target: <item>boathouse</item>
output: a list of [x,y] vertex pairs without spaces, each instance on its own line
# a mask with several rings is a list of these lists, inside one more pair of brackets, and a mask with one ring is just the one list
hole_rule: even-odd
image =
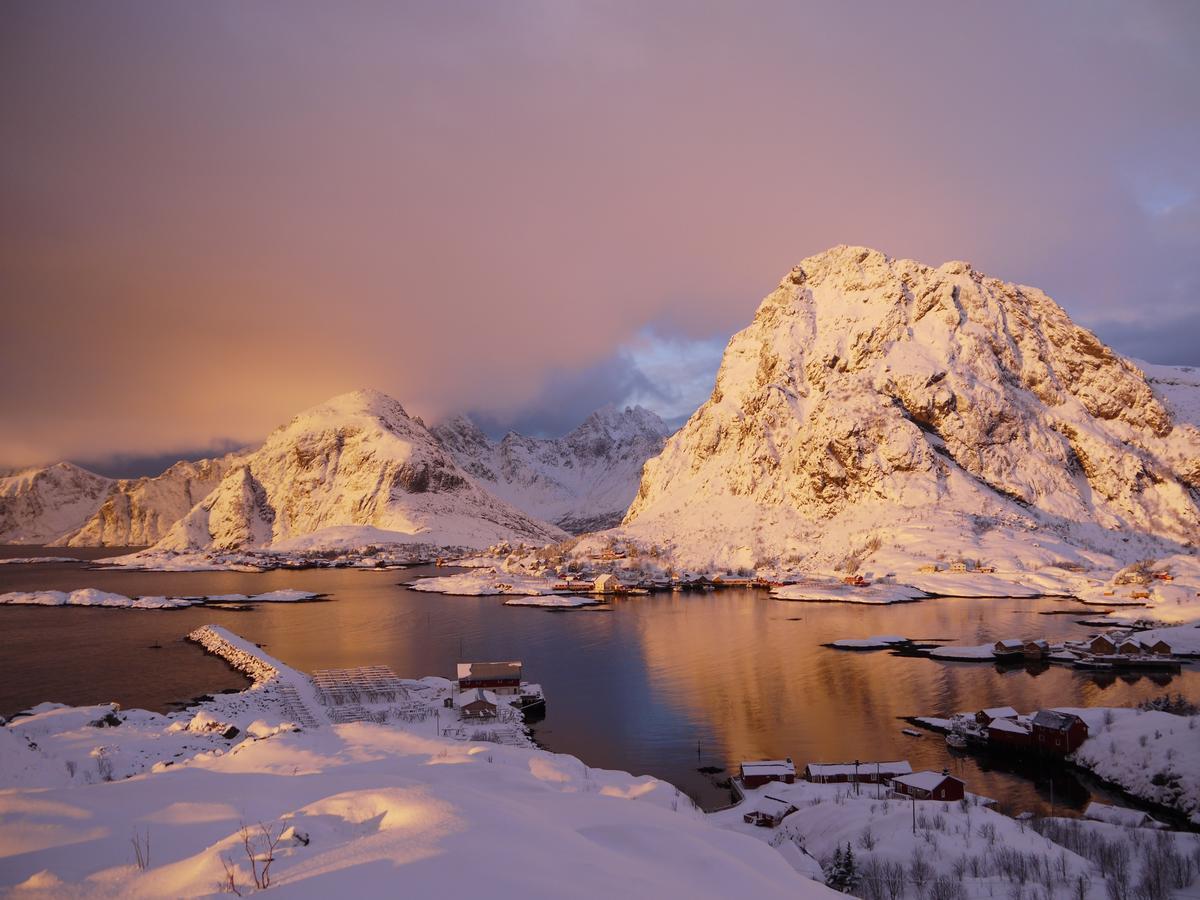
[[1032,640],[1025,643],[1023,649],[1023,654],[1026,659],[1033,660],[1039,660],[1048,656],[1050,651],[1048,642],[1044,640]]
[[988,745],[1018,750],[1029,749],[1033,744],[1032,734],[1029,726],[1013,719],[999,718],[994,720],[987,725]]
[[982,726],[986,726],[998,719],[1002,719],[1015,720],[1019,715],[1017,711],[1010,706],[1003,706],[983,709],[977,712],[975,716],[976,722]]
[[600,593],[612,593],[618,591],[622,588],[622,584],[614,574],[610,573],[605,573],[596,578],[593,585],[593,591]]
[[1107,634],[1101,634],[1093,637],[1089,644],[1089,649],[1092,654],[1097,655],[1110,655],[1116,652],[1116,638]]
[[797,807],[789,802],[768,795],[759,800],[752,809],[746,812],[743,817],[745,823],[762,827],[777,828],[786,816],[797,811]]
[[782,760],[743,761],[740,766],[740,777],[744,786],[751,789],[759,787],[771,782],[779,782],[791,784],[795,781],[795,766],[793,760],[789,757]]
[[1032,720],[1032,732],[1034,745],[1039,751],[1059,755],[1065,755],[1072,752],[1079,747],[1088,736],[1088,728],[1081,718],[1073,714],[1050,710],[1041,710],[1036,713]]
[[814,783],[886,783],[895,777],[913,773],[909,761],[889,761],[885,762],[861,761],[857,763],[822,764],[807,764],[803,774],[804,780]]
[[457,676],[459,691],[466,691],[477,689],[484,689],[499,695],[515,695],[521,692],[522,665],[520,661],[458,663],[457,668]]
[[1000,657],[1006,657],[1023,655],[1025,642],[1021,639],[1014,638],[997,641],[994,645],[993,651],[995,656]]
[[1144,652],[1160,656],[1171,656],[1173,652],[1171,646],[1163,639],[1159,638],[1151,643],[1140,642]]
[[1137,656],[1142,655],[1143,651],[1142,643],[1131,637],[1123,640],[1119,643],[1116,649],[1118,654],[1129,656]]
[[468,691],[460,692],[455,698],[454,704],[463,719],[483,720],[496,718],[498,713],[498,698],[492,692],[477,688]]
[[949,774],[944,769],[943,772],[925,771],[902,776],[893,779],[891,785],[894,794],[919,800],[954,801],[963,799],[965,792],[965,782]]

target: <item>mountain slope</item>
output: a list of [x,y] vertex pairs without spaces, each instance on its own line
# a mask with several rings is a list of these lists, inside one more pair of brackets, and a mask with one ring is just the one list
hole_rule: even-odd
[[896,523],[957,523],[965,536],[999,527],[1020,536],[1042,531],[1068,542],[1112,551],[1131,534],[1149,534],[1178,549],[1200,535],[1200,430],[1175,418],[1136,366],[1112,352],[1042,292],[984,276],[960,261],[933,268],[863,248],[839,247],[802,261],[762,303],[750,326],[730,339],[711,398],[646,466],[639,492],[624,522],[627,530],[674,542],[681,558],[748,565],[768,560],[831,561],[868,535],[871,543],[900,539],[883,531]]
[[303,413],[272,433],[260,449],[245,457],[221,481],[217,488],[183,517],[153,549],[160,550],[227,549],[272,546],[284,549],[305,549],[391,541],[483,547],[501,540],[536,542],[556,541],[565,535],[557,529],[526,516],[473,483],[419,421],[410,418],[398,402],[376,391],[360,391],[340,396]]
[[218,485],[225,475],[245,454],[230,454],[221,458],[178,462],[158,476],[122,480],[117,482],[101,506],[80,526],[52,541],[56,545],[77,547],[88,546],[139,546],[153,544],[164,536],[172,526]]
[[40,468],[27,469],[0,478],[0,543],[44,544],[80,527],[104,502],[114,486],[114,481],[69,463],[63,462]]
[[610,404],[591,414],[579,427],[560,439],[538,439],[510,432],[498,443],[491,442],[469,419],[461,416],[434,427],[432,433],[474,479],[517,508],[574,533],[611,527],[620,522],[636,492],[645,460],[659,453],[669,429],[656,414],[639,406],[620,410]]

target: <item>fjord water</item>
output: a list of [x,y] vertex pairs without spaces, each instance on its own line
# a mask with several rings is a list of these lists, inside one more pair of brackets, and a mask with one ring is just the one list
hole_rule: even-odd
[[[909,759],[915,768],[947,768],[965,778],[971,791],[998,799],[1005,811],[1049,810],[1050,777],[1035,766],[1012,774],[951,753],[939,735],[905,737],[901,717],[1011,704],[1023,712],[1042,706],[1130,705],[1168,690],[1200,700],[1200,672],[1186,666],[1181,675],[1098,679],[1061,666],[1035,671],[824,648],[821,644],[841,638],[893,634],[973,644],[1009,637],[1079,637],[1088,633],[1086,608],[1053,599],[943,599],[884,607],[779,602],[755,590],[650,595],[617,600],[607,609],[563,613],[504,607],[500,597],[457,597],[411,591],[398,583],[435,572],[430,567],[383,572],[340,569],[246,573],[148,573],[98,569],[70,564],[0,565],[0,591],[94,587],[130,595],[256,593],[288,587],[329,594],[329,602],[259,605],[245,612],[202,607],[174,611],[0,606],[0,714],[8,715],[45,700],[79,704],[108,701],[162,711],[197,695],[245,686],[245,679],[182,638],[197,625],[216,622],[260,644],[271,654],[302,670],[385,663],[405,677],[452,674],[457,660],[521,659],[528,679],[542,683],[548,698],[547,716],[534,727],[537,740],[549,750],[577,755],[589,765],[665,777],[711,808],[728,797],[700,767],[734,770],[740,759],[791,756],[801,768],[805,762]],[[1078,808],[1103,790],[1060,773],[1054,783],[1056,806]],[[4,556],[32,555],[29,548],[1,548]],[[1070,606],[1075,615],[1039,615]]]

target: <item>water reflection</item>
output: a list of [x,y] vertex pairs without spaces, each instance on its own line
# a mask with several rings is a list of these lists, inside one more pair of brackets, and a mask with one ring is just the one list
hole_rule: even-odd
[[[330,593],[332,603],[265,605],[246,612],[196,608],[178,611],[0,608],[5,653],[0,658],[0,714],[50,699],[74,704],[107,700],[159,709],[198,693],[241,686],[242,678],[180,638],[199,624],[212,621],[234,629],[301,670],[385,663],[404,676],[451,673],[458,659],[522,658],[528,676],[544,683],[550,701],[535,734],[548,748],[581,756],[590,764],[664,776],[710,804],[724,797],[700,767],[734,768],[741,758],[790,755],[799,762],[907,758],[917,767],[949,768],[966,778],[972,790],[1002,799],[1009,809],[1048,809],[1049,788],[1003,770],[1005,763],[953,756],[937,735],[916,739],[901,734],[902,716],[1011,704],[1023,710],[1049,705],[1129,705],[1169,687],[1200,700],[1200,674],[1188,667],[1176,677],[1159,671],[1145,677],[1079,672],[1055,666],[1035,670],[831,650],[820,645],[839,638],[894,634],[975,644],[1013,636],[1068,637],[1089,632],[1071,616],[1037,614],[1063,605],[1060,601],[940,599],[885,608],[781,603],[755,591],[655,595],[616,601],[610,610],[561,613],[503,607],[500,598],[450,597],[412,592],[396,584],[423,572],[329,570],[262,573],[137,573],[87,570],[77,565],[0,566],[0,591],[92,587],[132,594],[254,593],[288,587]],[[1065,782],[1054,787],[1059,805],[1086,802],[1088,790]]]

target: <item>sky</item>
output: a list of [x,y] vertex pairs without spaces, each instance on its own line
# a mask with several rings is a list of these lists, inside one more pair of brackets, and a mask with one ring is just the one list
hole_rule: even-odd
[[1200,4],[1049,0],[1028,3],[752,2],[349,3],[11,0],[0,8],[0,467],[70,458],[118,468],[254,442],[301,409],[358,386],[382,389],[428,420],[468,411],[493,429],[561,434],[602,403],[642,403],[673,419],[686,414],[707,396],[723,345],[795,262],[842,242],[933,263],[965,258],[990,275],[1040,287],[1117,349],[1152,362],[1200,365]]

